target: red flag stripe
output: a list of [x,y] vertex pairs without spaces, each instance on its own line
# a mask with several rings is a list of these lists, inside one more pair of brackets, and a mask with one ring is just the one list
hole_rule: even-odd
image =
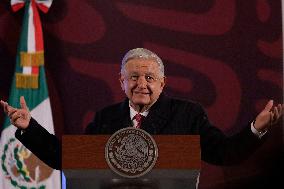
[[31,6],[33,10],[34,18],[33,18],[35,33],[35,45],[36,51],[43,51],[44,47],[43,46],[43,41],[42,28],[40,19],[38,10],[37,9],[36,5],[35,0],[32,0],[31,5]]
[[38,76],[39,72],[39,67],[35,66],[33,66],[32,69],[32,74],[37,74]]
[[49,9],[50,8],[46,6],[42,3],[37,3],[37,6],[42,12],[47,13]]
[[12,6],[12,10],[15,12],[22,8],[23,8],[25,3],[18,3],[13,5]]

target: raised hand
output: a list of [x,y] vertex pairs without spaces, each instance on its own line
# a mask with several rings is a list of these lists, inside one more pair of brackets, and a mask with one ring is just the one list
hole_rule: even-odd
[[0,102],[3,107],[5,113],[9,116],[11,123],[12,124],[18,128],[22,129],[26,129],[28,127],[31,117],[29,110],[26,104],[25,100],[23,96],[21,96],[20,99],[20,104],[21,108],[19,109],[13,107],[8,104],[8,103],[1,100]]
[[273,100],[270,100],[266,105],[264,109],[260,112],[256,118],[254,126],[256,130],[261,131],[265,131],[271,127],[271,126],[276,124],[281,118],[283,116],[284,110],[284,104],[278,104],[277,106],[273,107]]

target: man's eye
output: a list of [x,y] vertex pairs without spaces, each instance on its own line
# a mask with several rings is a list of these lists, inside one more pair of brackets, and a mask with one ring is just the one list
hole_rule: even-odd
[[134,75],[133,75],[129,77],[131,78],[130,79],[134,81],[138,80],[138,76]]
[[150,76],[145,76],[146,80],[149,81],[154,81],[154,77]]

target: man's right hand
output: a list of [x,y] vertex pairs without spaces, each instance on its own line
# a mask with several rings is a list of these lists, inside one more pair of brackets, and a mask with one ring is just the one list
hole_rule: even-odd
[[29,110],[26,104],[25,100],[23,96],[21,96],[20,99],[20,104],[21,108],[19,109],[13,107],[8,104],[8,103],[1,100],[0,102],[3,107],[5,113],[9,116],[11,123],[12,124],[18,128],[22,129],[26,129],[28,127],[31,117]]

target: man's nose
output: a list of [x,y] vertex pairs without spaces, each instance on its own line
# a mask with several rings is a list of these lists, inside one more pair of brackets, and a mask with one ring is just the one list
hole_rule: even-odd
[[138,87],[142,88],[146,88],[147,84],[147,82],[145,78],[145,76],[140,76],[137,81],[137,83]]

